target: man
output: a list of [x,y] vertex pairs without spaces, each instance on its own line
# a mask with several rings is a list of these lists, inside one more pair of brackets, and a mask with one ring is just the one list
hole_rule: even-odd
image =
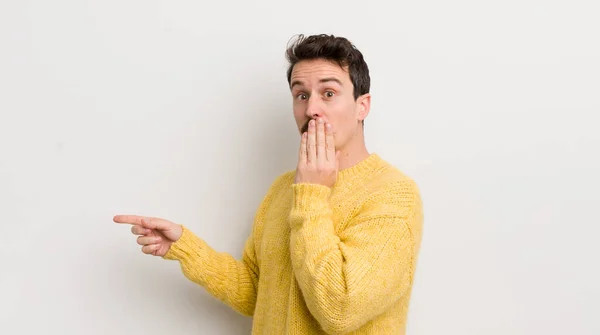
[[115,215],[114,222],[131,224],[144,253],[179,261],[185,276],[240,313],[254,317],[252,334],[404,334],[416,263],[420,245],[423,220],[421,199],[415,182],[375,154],[367,151],[363,134],[364,121],[370,110],[370,81],[368,69],[361,53],[345,38],[323,35],[305,37],[301,35],[286,51],[290,65],[287,76],[293,100],[294,117],[301,134],[296,170],[282,174],[275,180],[257,211],[252,230],[246,242],[242,260],[237,260],[228,254],[217,252],[184,226],[163,219],[129,215]]

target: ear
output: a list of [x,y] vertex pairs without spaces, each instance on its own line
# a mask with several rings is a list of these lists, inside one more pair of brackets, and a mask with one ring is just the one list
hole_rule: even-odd
[[370,111],[371,99],[371,95],[370,93],[366,93],[358,98],[357,101],[358,114],[357,115],[359,121],[363,121],[366,118]]

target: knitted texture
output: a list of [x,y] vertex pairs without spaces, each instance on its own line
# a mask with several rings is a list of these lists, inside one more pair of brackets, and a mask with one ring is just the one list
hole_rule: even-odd
[[240,313],[253,317],[252,334],[405,334],[407,314],[422,233],[423,217],[421,197],[415,182],[374,153],[351,168],[340,171],[334,188],[313,184],[294,184],[295,171],[290,171],[278,177],[270,188],[257,211],[251,233],[246,242],[241,260],[227,253],[218,252],[184,226],[182,237],[173,244],[164,259],[179,260],[184,275],[190,280],[204,287],[210,294]]

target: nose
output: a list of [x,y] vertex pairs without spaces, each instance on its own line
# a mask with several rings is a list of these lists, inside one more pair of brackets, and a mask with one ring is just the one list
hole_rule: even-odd
[[310,97],[308,101],[306,111],[306,116],[311,119],[316,119],[320,117],[322,117],[323,113],[321,106],[318,100],[313,97]]

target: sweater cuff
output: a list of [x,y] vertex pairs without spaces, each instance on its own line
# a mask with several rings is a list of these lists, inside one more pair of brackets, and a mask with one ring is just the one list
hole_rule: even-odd
[[182,235],[177,241],[173,242],[170,248],[167,252],[163,257],[164,259],[173,260],[182,260],[190,257],[194,251],[201,247],[202,244],[194,234],[184,226],[182,224]]
[[292,184],[293,197],[292,208],[293,211],[299,211],[303,212],[308,211],[322,211],[328,207],[328,201],[332,191],[330,187],[318,184],[302,183]]

